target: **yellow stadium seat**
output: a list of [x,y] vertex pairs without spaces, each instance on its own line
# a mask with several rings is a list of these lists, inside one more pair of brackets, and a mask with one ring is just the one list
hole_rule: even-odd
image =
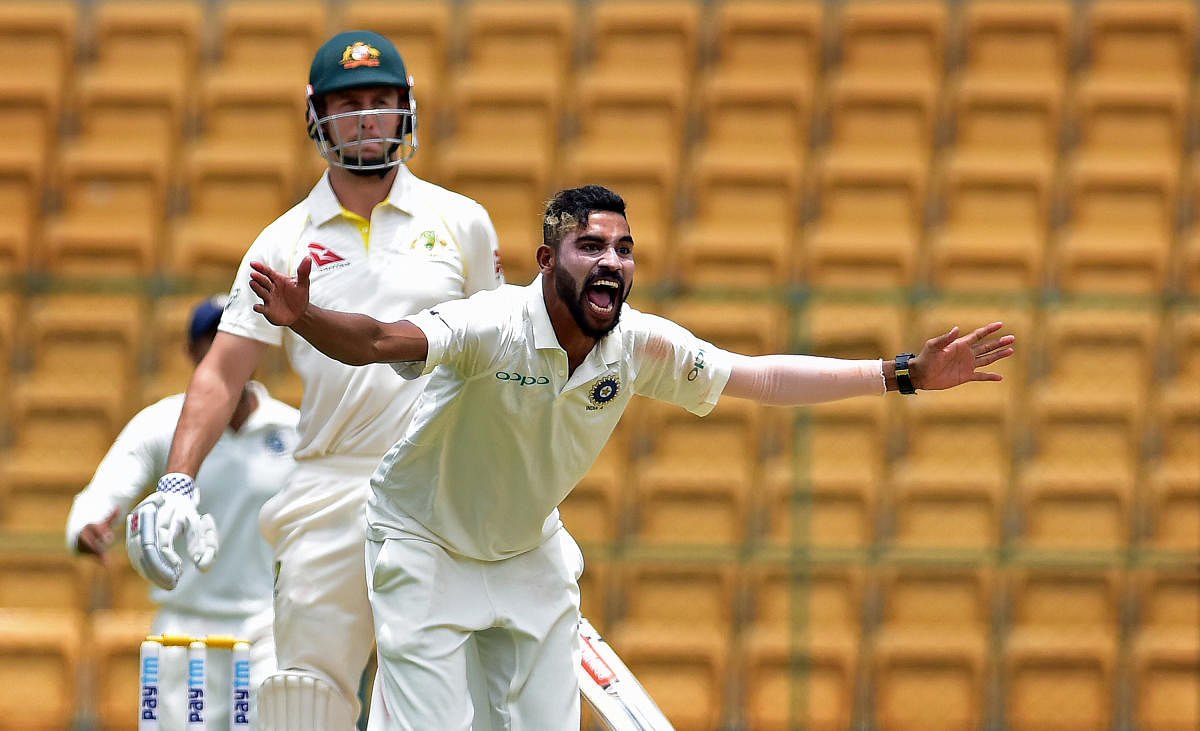
[[734,575],[731,567],[714,563],[634,560],[624,563],[617,580],[622,588],[623,617],[608,634],[612,645],[672,722],[681,727],[715,729],[722,709],[731,636],[734,589]]
[[853,714],[865,586],[864,572],[856,566],[810,565],[802,569],[766,562],[753,564],[743,573],[749,602],[748,623],[743,644],[747,720],[752,728],[775,729],[793,728],[802,720],[808,729],[846,729]]
[[804,277],[810,285],[825,288],[883,288],[908,286],[914,282],[924,213],[927,167],[912,160],[889,159],[864,148],[852,157],[828,158],[817,167],[820,184],[820,212],[812,228],[805,231],[802,256]]
[[1200,395],[1200,390],[1194,381],[1173,392],[1168,392],[1154,415],[1155,432],[1161,445],[1161,453],[1149,466],[1146,483],[1147,533],[1155,547],[1170,550],[1194,550],[1200,547],[1200,471]]
[[60,549],[52,551],[22,548],[0,552],[0,607],[14,608],[72,610],[87,612],[91,600],[90,591],[94,571],[91,563],[71,556]]
[[559,0],[536,0],[514,6],[501,0],[474,0],[464,5],[462,21],[466,35],[468,75],[475,74],[501,85],[512,83],[512,77],[533,77],[545,84],[547,91],[557,95],[560,91],[564,74],[570,66],[574,40],[575,7],[570,3]]
[[220,68],[215,74],[222,86],[247,92],[253,89],[269,89],[290,86],[300,98],[313,53],[326,38],[327,4],[314,0],[282,3],[278,0],[246,0],[223,6],[219,21]]
[[112,275],[148,275],[154,271],[158,258],[158,243],[163,231],[166,211],[165,186],[147,170],[125,169],[110,166],[99,160],[71,159],[71,164],[63,169],[63,212],[46,220],[44,260],[53,273],[81,276]]
[[1178,178],[1177,165],[1170,162],[1156,163],[1155,159],[1108,161],[1095,157],[1082,157],[1067,172],[1067,188],[1070,220],[1055,245],[1053,268],[1055,284],[1069,292],[1122,292],[1143,293],[1156,292],[1166,284],[1166,269],[1172,239]]
[[1159,566],[1149,565],[1136,571],[1133,578],[1137,603],[1139,627],[1144,631],[1184,634],[1194,631],[1200,624],[1200,573],[1195,566],[1166,564]]
[[288,180],[294,172],[294,160],[281,153],[274,158],[280,165],[254,170],[247,159],[237,159],[211,147],[199,147],[190,152],[187,172],[190,205],[188,211],[173,224],[169,240],[171,271],[177,275],[208,279],[224,287],[232,279],[243,256],[260,231],[294,201]]
[[[38,3],[10,2],[0,5],[0,52],[12,61],[5,66],[5,73],[0,79],[0,99],[4,99],[6,108],[10,102],[35,106],[45,128],[52,130],[56,127],[67,90],[71,65],[75,58],[80,7],[74,0],[48,0]],[[19,139],[26,140],[31,129],[25,131]]]
[[981,82],[1002,82],[1007,85],[1028,88],[1042,83],[1062,87],[1070,56],[1073,8],[1069,0],[1033,1],[1015,2],[1011,0],[974,0],[963,5],[963,49],[965,53],[964,83],[969,86]]
[[1132,653],[1135,717],[1140,727],[1159,729],[1166,731],[1188,731],[1200,725],[1200,635],[1195,632],[1174,636],[1167,636],[1144,632],[1134,640]]
[[860,0],[844,4],[838,23],[838,39],[842,60],[842,72],[850,75],[873,76],[887,76],[903,83],[914,81],[921,83],[935,82],[940,78],[944,56],[948,9],[944,3],[923,0],[901,3],[874,2],[870,0]]
[[785,87],[802,88],[812,83],[819,66],[822,43],[821,32],[824,10],[820,2],[779,3],[768,0],[726,0],[715,5],[712,11],[713,43],[718,69],[711,77],[714,86],[729,89],[747,83],[780,88]]
[[1013,729],[1092,729],[1106,726],[1111,719],[1120,598],[1124,589],[1123,577],[1116,569],[1018,568],[1009,572],[1008,594],[1013,627],[1005,640],[1004,653],[1007,722]]
[[953,102],[954,155],[985,169],[1022,170],[1053,167],[1057,157],[1063,112],[1062,92],[1060,88],[1025,87],[981,82],[972,84],[968,77],[955,91]]
[[763,538],[770,546],[809,545],[827,547],[867,546],[875,538],[880,496],[887,483],[886,453],[887,411],[882,399],[861,398],[810,407],[806,416],[794,428],[794,435],[785,452],[765,465],[759,499]]
[[1100,0],[1089,4],[1084,19],[1090,56],[1088,73],[1100,79],[1143,84],[1180,82],[1190,76],[1193,43],[1195,37],[1196,5],[1186,0],[1154,0],[1147,2],[1132,0]]
[[[708,299],[697,296],[683,296],[664,301],[662,308],[662,315],[687,328],[696,335],[722,349],[746,355],[761,355],[784,352],[787,342],[787,308],[778,302],[731,299]],[[723,401],[719,408],[725,407]]]
[[[440,150],[442,178],[451,179],[460,168],[510,166],[528,169],[539,187],[545,189],[557,151],[557,139],[565,86],[565,73],[573,46],[574,9],[561,0],[543,0],[515,5],[494,0],[476,0],[463,8],[468,57],[457,73],[450,89],[456,137]],[[496,136],[499,129],[505,130],[505,144],[496,145]]]
[[688,89],[695,64],[701,8],[688,0],[658,0],[644,3],[627,0],[605,0],[591,5],[588,25],[591,35],[588,42],[592,63],[582,74],[580,82],[583,87],[631,90],[649,94],[660,94],[682,110],[682,94]]
[[765,287],[786,285],[792,278],[792,240],[798,224],[799,167],[781,177],[765,176],[749,165],[740,165],[736,168],[709,164],[694,171],[696,217],[680,230],[677,258],[681,282],[690,287],[720,287],[756,290]]
[[979,728],[986,714],[985,682],[988,650],[986,634],[948,631],[937,629],[896,629],[883,631],[874,643],[875,703],[874,715],[880,728],[917,731],[930,728],[967,730]]
[[41,188],[37,181],[40,177],[40,173],[35,174],[23,165],[14,164],[6,159],[0,159],[0,208],[10,213],[0,223],[0,273],[7,275],[20,275],[27,271],[36,249],[41,227]]
[[758,453],[747,451],[747,434],[740,420],[699,419],[684,413],[678,420],[659,422],[653,452],[636,463],[637,540],[649,544],[707,545],[738,545],[744,540],[751,488],[755,483]]
[[737,212],[731,201],[712,200],[712,207],[701,203],[702,228],[710,229],[713,241],[724,236],[719,227],[712,228],[717,216],[740,220],[747,230],[737,238],[757,240],[758,235],[746,235],[756,229],[782,227],[783,235],[774,235],[774,240],[789,243],[794,225],[794,207],[799,200],[798,188],[805,166],[813,104],[813,88],[821,44],[822,7],[819,3],[724,2],[715,9],[713,43],[717,58],[714,68],[701,79],[703,132],[692,161],[692,178],[709,186],[724,179],[738,178],[778,188],[772,195],[782,195],[788,210],[771,212],[769,217],[758,211]]
[[124,610],[101,610],[92,615],[91,658],[98,681],[95,700],[99,721],[104,729],[126,728],[131,726],[137,715],[131,711],[132,701],[140,692],[139,646],[150,632],[154,614],[148,611]]
[[[591,35],[585,42],[590,60],[578,73],[570,97],[571,113],[580,133],[567,155],[574,170],[608,167],[627,168],[658,177],[663,183],[667,205],[673,205],[679,172],[693,69],[695,65],[700,7],[689,0],[659,0],[655,2],[631,2],[627,0],[609,0],[592,4],[586,22]],[[621,89],[619,102],[613,102],[613,89]]]
[[0,614],[0,729],[7,731],[47,731],[71,727],[75,719],[80,658],[84,648],[83,614],[75,610],[3,609]]
[[[147,0],[106,0],[96,4],[93,19],[97,62],[85,70],[79,80],[80,101],[87,107],[94,107],[103,100],[112,100],[116,104],[147,107],[164,110],[172,125],[169,153],[173,154],[179,142],[180,130],[184,116],[190,112],[195,101],[188,91],[194,89],[198,60],[203,46],[204,6],[195,0],[171,0],[167,2],[151,2]],[[135,127],[123,129],[132,141],[136,141],[141,132]],[[137,124],[137,115],[127,116],[129,122]],[[93,112],[88,108],[83,114],[90,116]]]
[[610,625],[608,608],[611,603],[610,598],[614,592],[613,565],[607,558],[588,551],[585,568],[579,580],[581,600],[581,615],[589,620],[596,627],[606,628]]
[[1027,164],[1016,164],[1011,160],[997,163],[998,158],[981,159],[969,153],[955,154],[948,161],[943,171],[945,220],[930,238],[929,249],[930,281],[941,289],[976,291],[983,289],[1020,291],[1038,288],[1042,284],[1044,254],[1048,238],[1053,171],[1047,160],[1030,159]]
[[794,636],[784,631],[753,634],[745,643],[742,653],[742,669],[746,690],[745,718],[749,728],[779,731],[800,727],[817,731],[838,731],[851,727],[859,650],[858,638],[852,635],[816,633],[812,636]]

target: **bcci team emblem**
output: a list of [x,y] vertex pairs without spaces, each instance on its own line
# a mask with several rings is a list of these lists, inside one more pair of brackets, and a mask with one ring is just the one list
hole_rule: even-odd
[[594,410],[603,408],[618,395],[620,388],[620,378],[616,375],[607,375],[594,382],[589,390],[588,395],[591,405],[588,410]]
[[356,42],[346,47],[342,55],[341,64],[344,69],[350,69],[364,66],[375,67],[380,66],[380,52],[375,48],[363,42]]

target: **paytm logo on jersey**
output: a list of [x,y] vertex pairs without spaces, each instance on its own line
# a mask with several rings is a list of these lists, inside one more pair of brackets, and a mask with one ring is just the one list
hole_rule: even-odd
[[547,377],[543,376],[524,375],[517,372],[513,372],[499,371],[494,374],[496,379],[502,381],[509,382],[519,386],[525,387],[539,385],[549,385],[550,381]]

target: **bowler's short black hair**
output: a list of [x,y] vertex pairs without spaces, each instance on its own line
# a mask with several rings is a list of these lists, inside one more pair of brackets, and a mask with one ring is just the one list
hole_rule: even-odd
[[611,212],[625,216],[626,206],[621,196],[613,191],[599,185],[588,185],[559,191],[547,204],[543,225],[543,243],[556,250],[563,239],[569,233],[585,226],[591,213],[598,211]]

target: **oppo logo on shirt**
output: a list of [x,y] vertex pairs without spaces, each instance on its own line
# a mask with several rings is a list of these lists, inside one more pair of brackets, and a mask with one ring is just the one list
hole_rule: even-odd
[[498,380],[510,382],[516,385],[524,387],[539,385],[549,385],[550,381],[547,377],[541,376],[525,375],[515,372],[509,372],[501,371],[494,374]]

